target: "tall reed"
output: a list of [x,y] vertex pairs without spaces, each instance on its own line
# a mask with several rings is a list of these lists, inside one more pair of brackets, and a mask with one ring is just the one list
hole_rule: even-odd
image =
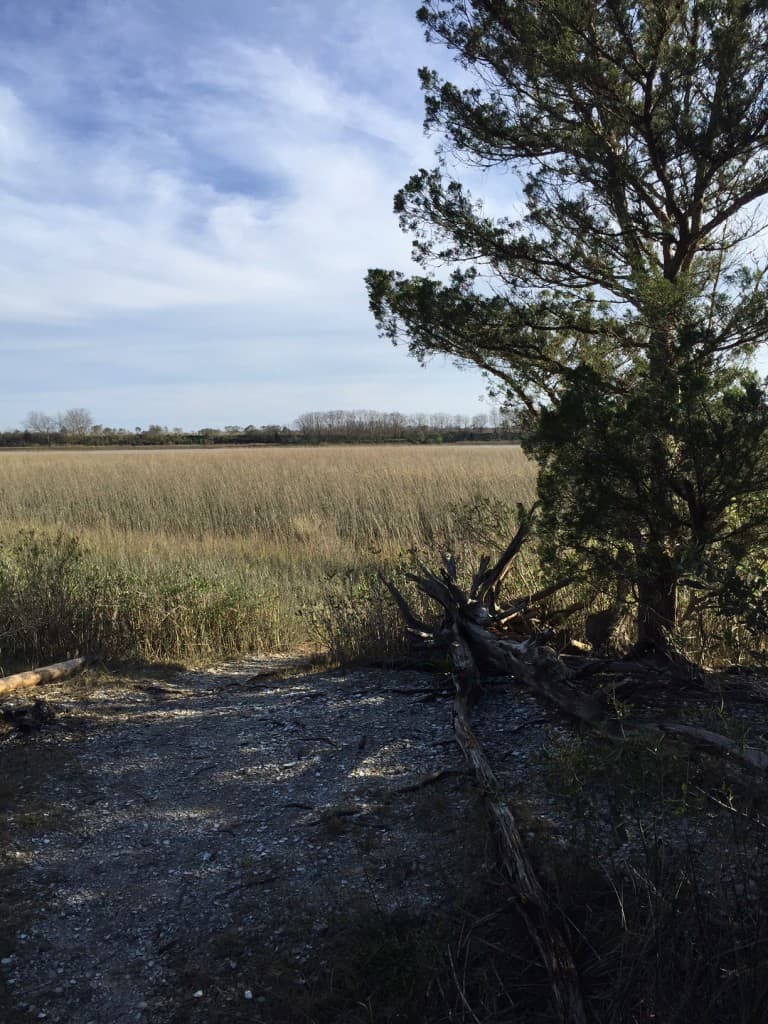
[[437,447],[384,446],[374,447],[132,452],[2,452],[0,458],[0,660],[35,661],[93,648],[109,656],[190,662],[215,659],[251,650],[264,653],[329,644],[344,656],[390,650],[397,644],[398,626],[377,589],[376,569],[390,566],[411,549],[426,554],[467,544],[459,511],[490,495],[507,507],[532,498],[535,474],[518,447]]

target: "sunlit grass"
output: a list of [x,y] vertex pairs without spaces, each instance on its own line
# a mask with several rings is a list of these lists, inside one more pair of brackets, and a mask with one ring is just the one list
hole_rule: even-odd
[[[532,500],[535,472],[518,448],[470,446],[433,447],[383,446],[208,451],[98,452],[5,452],[0,455],[0,539],[4,542],[2,591],[5,626],[0,642],[0,657],[36,660],[94,647],[111,656],[194,661],[229,656],[248,650],[265,653],[325,644],[333,617],[353,617],[359,600],[360,629],[382,629],[361,606],[375,596],[375,569],[390,565],[411,550],[434,554],[466,541],[456,533],[460,510],[488,495],[508,505]],[[79,539],[78,551],[61,556],[62,541],[40,544],[59,533]],[[38,541],[18,540],[19,530],[36,530]]]

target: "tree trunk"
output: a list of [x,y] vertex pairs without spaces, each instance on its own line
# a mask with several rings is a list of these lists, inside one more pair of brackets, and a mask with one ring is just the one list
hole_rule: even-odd
[[669,653],[671,648],[671,638],[675,628],[677,611],[677,575],[669,570],[653,576],[647,576],[639,579],[638,586],[637,638],[634,653],[639,654],[655,653],[664,655]]
[[678,573],[675,569],[673,553],[679,544],[673,524],[676,518],[675,499],[671,484],[675,452],[674,409],[679,400],[679,383],[674,369],[675,327],[671,321],[661,323],[653,333],[649,343],[649,377],[653,387],[649,395],[654,427],[649,443],[648,484],[648,535],[644,543],[635,543],[635,552],[640,573],[638,584],[637,640],[635,650],[639,654],[669,654],[670,640],[676,626]]

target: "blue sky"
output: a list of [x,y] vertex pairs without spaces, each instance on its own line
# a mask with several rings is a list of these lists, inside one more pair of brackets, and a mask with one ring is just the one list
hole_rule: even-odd
[[276,0],[32,0],[0,0],[0,256],[3,284],[0,307],[4,410],[0,426],[17,426],[31,409],[50,413],[85,406],[100,423],[130,427],[151,423],[197,428],[207,425],[288,422],[303,411],[346,408],[475,413],[488,408],[480,375],[434,360],[426,370],[376,336],[362,280],[368,266],[409,268],[409,246],[391,211],[393,193],[419,166],[432,166],[434,142],[421,135],[422,105],[415,71],[422,64],[446,67],[447,54],[424,43],[413,0]]

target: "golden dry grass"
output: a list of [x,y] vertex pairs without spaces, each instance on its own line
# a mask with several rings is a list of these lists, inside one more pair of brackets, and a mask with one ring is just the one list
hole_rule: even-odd
[[458,501],[501,488],[508,497],[532,493],[533,473],[529,462],[517,446],[404,447],[402,446],[228,449],[215,451],[38,451],[0,453],[0,519],[5,521],[152,533],[158,532],[201,539],[207,536],[247,536],[271,544],[303,539],[308,524],[354,544],[382,535],[396,541],[413,540],[421,531],[431,538],[438,523],[444,523],[446,508]]
[[[8,451],[0,453],[0,537],[3,541],[4,612],[16,624],[7,629],[0,657],[39,657],[96,644],[108,654],[192,660],[230,655],[247,649],[280,650],[323,642],[329,620],[368,588],[377,566],[390,565],[410,549],[435,552],[460,544],[461,510],[490,495],[505,506],[532,499],[535,472],[517,446],[392,446],[196,451]],[[62,542],[50,539],[58,532],[78,538],[81,549],[62,558]],[[69,601],[53,601],[55,587],[71,592]],[[36,530],[36,540],[19,539],[19,530]],[[62,618],[55,630],[52,623],[39,609]],[[8,605],[15,592],[18,609]]]

